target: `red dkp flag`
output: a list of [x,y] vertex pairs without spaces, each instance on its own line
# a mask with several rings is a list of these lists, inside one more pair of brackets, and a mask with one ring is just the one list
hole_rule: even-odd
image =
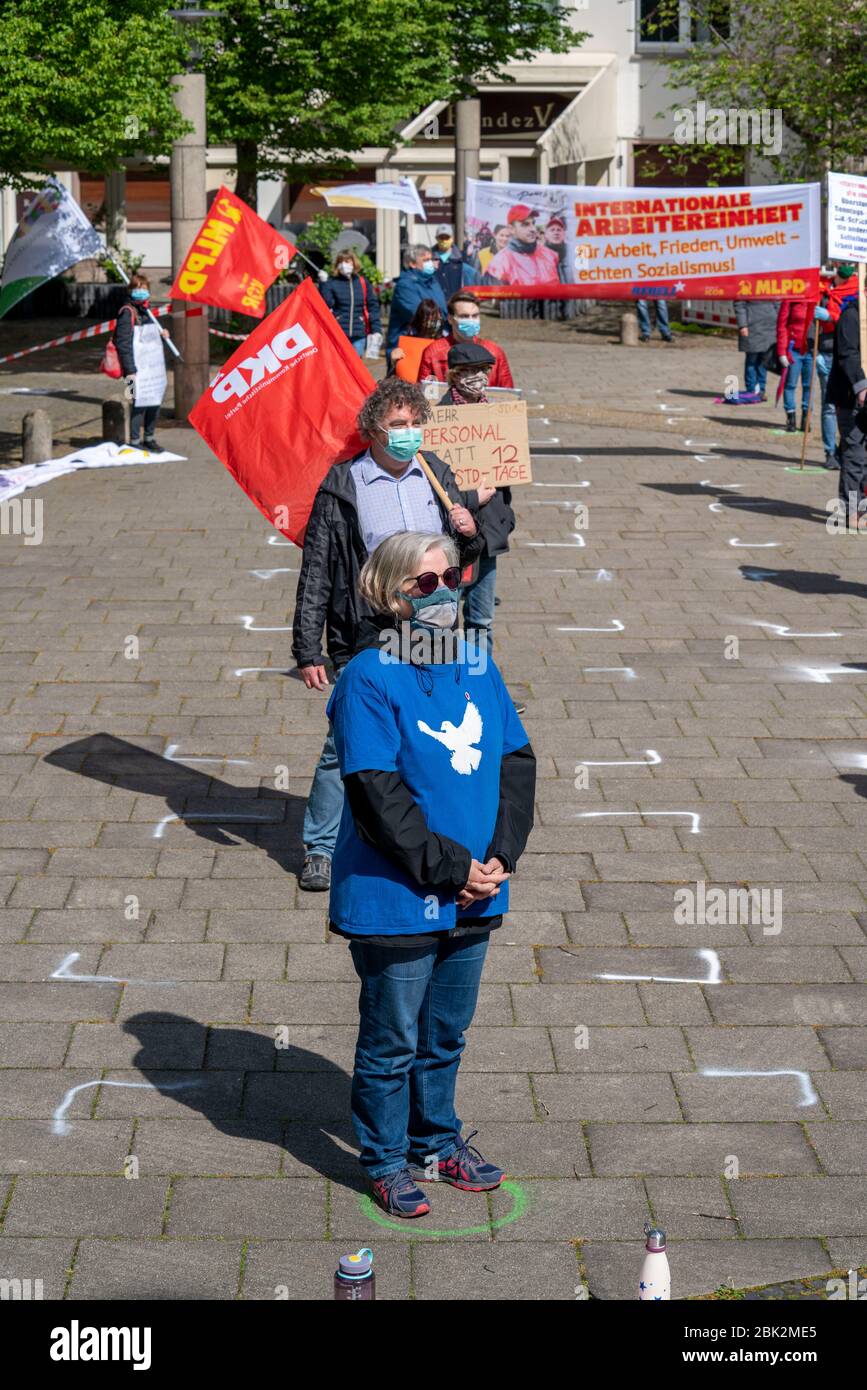
[[295,246],[280,235],[242,200],[222,186],[215,197],[210,210],[192,245],[171,289],[170,298],[192,300],[261,318],[265,311],[265,293],[276,277],[289,263],[296,250]]
[[348,459],[365,448],[354,424],[359,408],[376,384],[325,304],[313,281],[308,279],[240,345],[190,413],[189,421],[272,525],[300,546],[318,486],[333,463]]

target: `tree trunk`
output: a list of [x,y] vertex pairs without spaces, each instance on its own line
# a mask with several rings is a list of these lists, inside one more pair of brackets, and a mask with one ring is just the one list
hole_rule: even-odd
[[247,203],[253,210],[257,212],[258,149],[257,143],[253,140],[239,140],[236,143],[237,174],[235,191],[237,196]]

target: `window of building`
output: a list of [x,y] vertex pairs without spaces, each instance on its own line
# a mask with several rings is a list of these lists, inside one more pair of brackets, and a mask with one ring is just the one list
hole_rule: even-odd
[[637,0],[637,47],[643,51],[663,47],[686,47],[692,43],[711,42],[714,31],[724,36],[729,34],[730,0],[708,0],[708,3],[697,6],[690,0]]

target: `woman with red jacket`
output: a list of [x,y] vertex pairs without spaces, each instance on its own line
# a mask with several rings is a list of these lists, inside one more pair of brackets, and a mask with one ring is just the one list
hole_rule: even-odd
[[777,320],[777,352],[780,364],[786,372],[783,393],[787,432],[796,432],[796,387],[800,379],[802,408],[800,430],[804,430],[809,405],[813,370],[812,329],[817,306],[816,301],[805,299],[789,299],[781,304]]

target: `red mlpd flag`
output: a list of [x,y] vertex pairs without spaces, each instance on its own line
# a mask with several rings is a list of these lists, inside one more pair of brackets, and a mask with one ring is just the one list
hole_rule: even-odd
[[362,451],[365,446],[354,423],[361,405],[376,384],[309,278],[253,331],[230,358],[190,413],[190,422],[271,524],[300,547],[317,488],[331,466]]
[[265,293],[282,269],[286,267],[297,249],[238,197],[222,186],[214,198],[211,208],[191,247],[171,289],[170,298],[192,300],[261,318],[265,311]]

